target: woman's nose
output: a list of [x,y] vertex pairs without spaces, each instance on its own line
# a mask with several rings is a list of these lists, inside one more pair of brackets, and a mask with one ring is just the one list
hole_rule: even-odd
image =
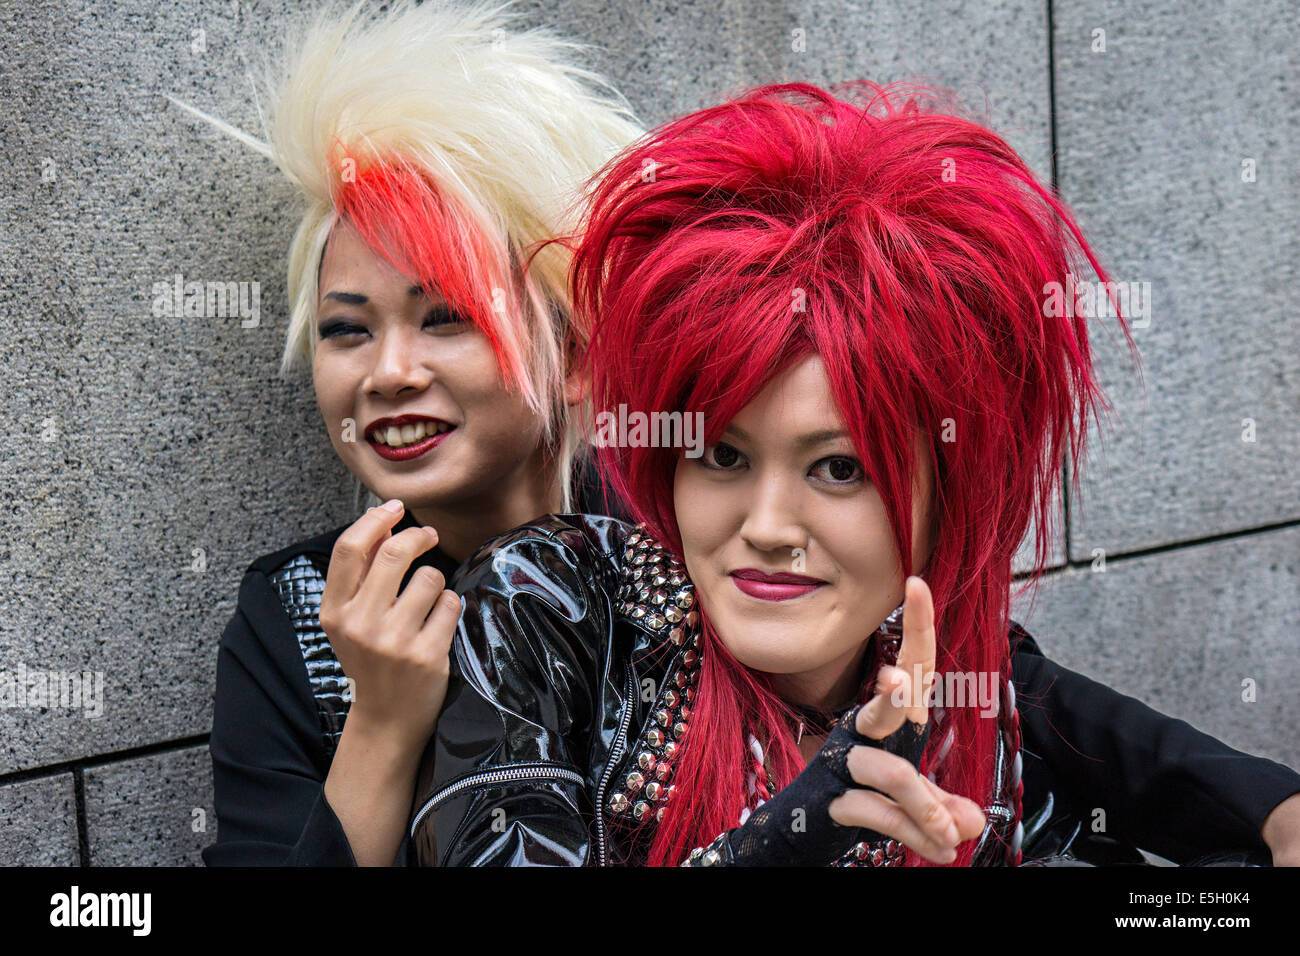
[[368,374],[365,386],[365,391],[391,397],[395,396],[407,388],[424,389],[433,381],[433,372],[423,360],[415,337],[407,335],[404,329],[390,329],[382,332],[378,346],[373,352],[374,360]]
[[760,472],[752,484],[747,513],[741,528],[741,536],[754,548],[761,551],[787,551],[797,548],[807,548],[808,535],[805,523],[800,516],[798,488],[791,485],[786,477],[775,472]]

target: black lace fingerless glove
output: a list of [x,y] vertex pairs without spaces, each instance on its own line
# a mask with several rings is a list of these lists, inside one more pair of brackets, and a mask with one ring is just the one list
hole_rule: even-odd
[[857,843],[887,839],[884,835],[865,828],[840,826],[829,815],[831,801],[851,788],[870,789],[853,780],[848,765],[849,750],[856,745],[878,748],[905,758],[918,770],[928,736],[929,724],[921,725],[908,720],[894,733],[878,741],[856,733],[857,706],[840,719],[819,751],[795,780],[751,814],[743,825],[724,832],[707,847],[694,849],[682,866],[736,865],[741,866],[819,866],[832,864]]

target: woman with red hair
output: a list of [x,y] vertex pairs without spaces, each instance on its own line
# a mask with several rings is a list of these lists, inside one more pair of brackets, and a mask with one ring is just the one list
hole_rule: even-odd
[[1079,825],[1103,808],[1110,833],[1182,863],[1221,851],[1262,852],[1265,817],[1294,818],[1300,777],[1274,762],[1248,756],[1048,661],[1010,616],[1012,559],[1033,521],[1036,528],[1035,584],[1047,561],[1060,468],[1068,451],[1076,491],[1088,419],[1106,405],[1094,376],[1082,299],[1060,307],[1050,290],[1074,287],[1086,268],[1109,281],[1070,213],[1000,137],[920,96],[860,83],[833,94],[804,84],[767,87],[667,124],[610,163],[596,188],[572,272],[575,312],[590,322],[589,368],[603,469],[641,526],[585,515],[549,516],[488,542],[456,576],[463,603],[447,705],[426,757],[411,834],[423,863],[1012,864],[1065,851],[1095,862],[1131,861],[1121,845]]

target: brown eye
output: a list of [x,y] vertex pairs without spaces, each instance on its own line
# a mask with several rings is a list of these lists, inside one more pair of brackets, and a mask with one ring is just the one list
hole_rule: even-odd
[[709,447],[705,450],[704,459],[711,467],[729,469],[738,462],[741,456],[739,452],[731,446],[724,443],[719,443]]
[[846,484],[855,482],[864,478],[864,472],[859,462],[854,458],[843,456],[837,456],[823,459],[815,464],[812,471],[818,477],[836,484]]
[[467,320],[459,313],[445,305],[440,305],[431,310],[425,319],[423,324],[425,328],[434,327],[460,327],[467,324]]
[[331,321],[323,324],[318,331],[321,339],[341,337],[357,334],[364,334],[366,330],[356,325],[343,321]]

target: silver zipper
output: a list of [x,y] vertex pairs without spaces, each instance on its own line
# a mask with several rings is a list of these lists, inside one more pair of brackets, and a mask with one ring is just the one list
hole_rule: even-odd
[[605,807],[605,794],[610,780],[618,763],[622,758],[622,752],[626,744],[626,738],[633,710],[633,695],[636,689],[635,678],[632,668],[629,663],[627,675],[624,707],[620,722],[619,730],[613,742],[605,770],[597,790],[595,805],[595,816],[598,844],[598,865],[603,867],[608,865],[604,817]]
[[424,803],[411,824],[410,835],[414,839],[416,831],[427,814],[465,790],[483,786],[534,780],[558,780],[585,786],[585,778],[574,770],[555,764],[545,762],[520,764],[475,773],[461,778],[437,791]]

